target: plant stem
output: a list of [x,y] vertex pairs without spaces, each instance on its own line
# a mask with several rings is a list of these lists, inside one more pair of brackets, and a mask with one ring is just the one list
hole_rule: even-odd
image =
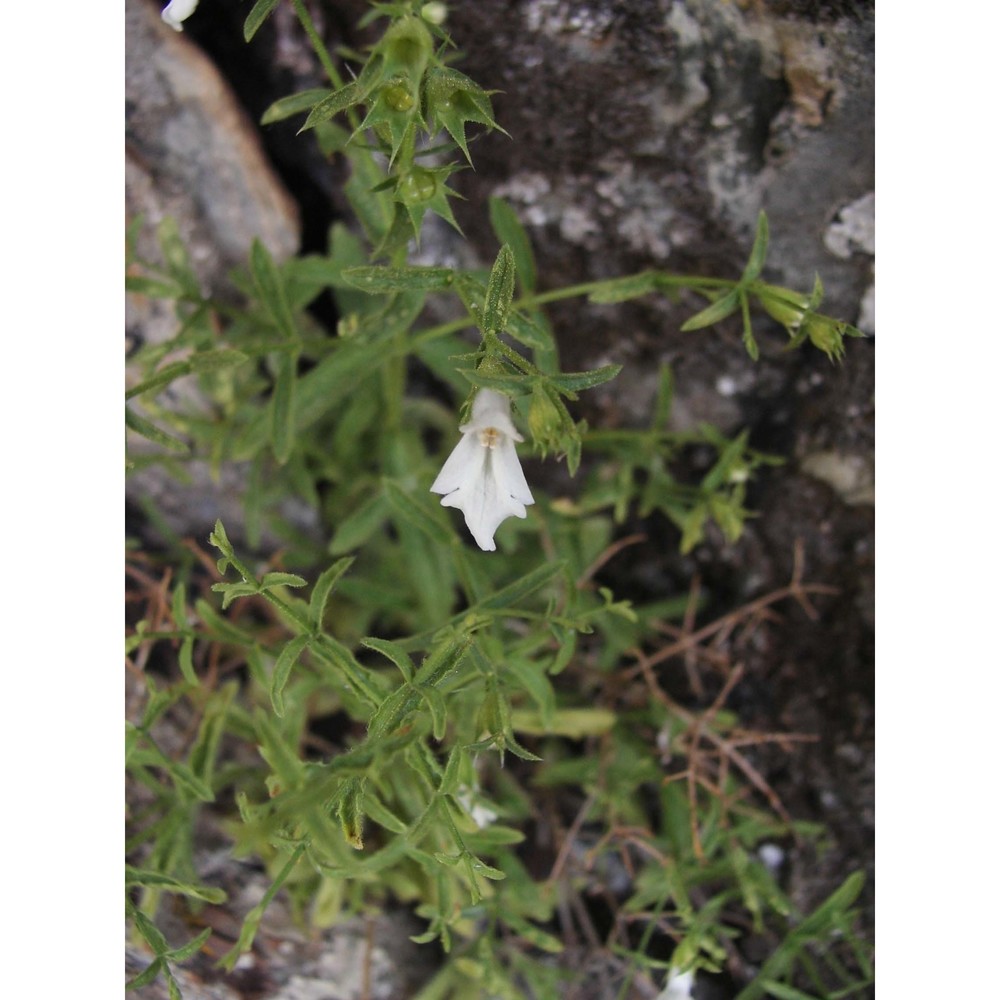
[[291,0],[297,15],[329,79],[337,90],[343,87],[343,81],[324,43],[317,30],[310,14],[303,0]]

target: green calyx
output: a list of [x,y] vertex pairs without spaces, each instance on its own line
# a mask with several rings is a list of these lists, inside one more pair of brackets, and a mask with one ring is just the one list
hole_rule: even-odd
[[484,125],[489,128],[503,131],[495,120],[489,93],[463,74],[447,67],[434,67],[427,74],[425,86],[426,119],[431,132],[437,132],[444,128],[462,150],[467,159],[471,163],[465,132],[466,123],[471,122]]

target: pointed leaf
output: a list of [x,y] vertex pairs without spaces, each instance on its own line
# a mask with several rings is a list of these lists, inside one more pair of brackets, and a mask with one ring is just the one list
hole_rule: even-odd
[[590,293],[588,297],[589,301],[599,304],[615,304],[643,296],[657,290],[659,274],[654,271],[646,271],[635,275],[629,276],[604,283],[601,287]]
[[619,374],[623,366],[619,364],[612,364],[594,370],[574,373],[559,373],[548,376],[549,381],[562,393],[566,394],[593,387],[611,380]]
[[687,320],[680,328],[683,333],[704,328],[720,321],[733,314],[739,307],[739,293],[738,289],[733,289]]
[[248,15],[244,24],[244,36],[246,43],[252,39],[263,23],[276,7],[280,0],[258,0]]
[[366,637],[361,640],[361,644],[380,653],[396,665],[407,682],[411,682],[415,671],[415,667],[408,653],[396,643],[373,637]]
[[309,111],[330,94],[329,90],[322,88],[315,88],[284,97],[271,104],[261,117],[260,124],[266,125],[278,122],[299,113]]
[[343,278],[352,285],[370,294],[418,290],[441,290],[450,288],[454,280],[454,272],[449,267],[354,267],[343,270]]
[[529,237],[515,212],[507,202],[498,197],[490,197],[489,202],[489,213],[491,225],[500,243],[509,247],[513,255],[517,275],[524,291],[529,293],[534,291],[536,280],[536,266]]
[[150,441],[178,453],[185,454],[189,452],[189,447],[186,443],[162,430],[144,418],[135,413],[133,409],[126,406],[125,411],[125,421],[126,427]]
[[498,333],[506,329],[507,317],[513,297],[516,272],[514,256],[509,246],[505,243],[500,250],[491,272],[486,292],[483,310],[482,327],[484,332]]
[[271,680],[270,693],[271,702],[276,715],[283,718],[285,709],[283,695],[283,691],[286,685],[293,667],[304,649],[309,645],[310,638],[306,633],[295,637],[286,644],[277,658]]
[[339,580],[354,562],[354,557],[346,557],[339,560],[322,573],[314,586],[310,597],[309,610],[309,617],[314,628],[321,629],[323,617],[329,597]]
[[746,266],[740,280],[740,284],[745,286],[756,280],[762,271],[766,257],[769,239],[769,228],[766,214],[762,210],[758,217],[754,243]]
[[271,439],[273,451],[279,464],[284,464],[290,456],[295,442],[295,407],[297,354],[282,354],[278,361],[278,373],[271,402]]
[[330,94],[314,106],[299,132],[310,129],[358,103],[364,98],[356,83],[352,82],[339,90]]

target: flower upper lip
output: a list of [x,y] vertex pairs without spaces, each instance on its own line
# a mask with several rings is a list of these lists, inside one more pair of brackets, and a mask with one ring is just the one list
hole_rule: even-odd
[[171,0],[162,12],[161,16],[165,23],[176,31],[183,31],[182,22],[193,13],[198,4],[199,0]]
[[462,509],[468,527],[480,548],[486,551],[495,551],[494,533],[502,522],[509,516],[526,517],[526,505],[534,504],[534,500],[523,474],[514,444],[523,440],[511,421],[509,398],[490,389],[481,389],[474,399],[470,421],[459,428],[463,436],[450,455],[430,488],[431,492],[443,494],[441,505]]

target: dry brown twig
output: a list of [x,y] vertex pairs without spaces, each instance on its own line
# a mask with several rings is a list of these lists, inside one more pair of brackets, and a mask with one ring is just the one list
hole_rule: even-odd
[[[698,788],[718,798],[729,800],[726,788],[731,767],[735,767],[766,800],[771,808],[787,825],[791,826],[791,818],[776,792],[740,748],[773,743],[787,751],[792,743],[813,741],[817,738],[808,734],[761,732],[736,729],[724,736],[712,724],[745,673],[744,663],[733,664],[724,647],[736,629],[742,627],[741,643],[766,620],[778,620],[772,605],[787,599],[794,599],[812,621],[819,615],[809,599],[809,594],[834,594],[836,589],[825,585],[804,583],[802,577],[804,565],[802,542],[797,540],[793,554],[793,572],[789,584],[752,601],[699,629],[694,628],[694,613],[701,582],[695,577],[681,629],[671,628],[675,640],[649,655],[638,649],[631,651],[638,665],[627,673],[630,678],[637,672],[642,676],[651,696],[686,724],[682,749],[687,758],[687,766],[683,771],[664,777],[664,783],[683,779],[687,786],[693,848],[698,859],[704,858],[697,818]],[[693,693],[703,689],[695,667],[698,657],[704,658],[726,674],[723,686],[707,710],[700,713],[684,708],[665,692],[657,680],[653,667],[682,654]],[[704,644],[710,641],[713,645],[709,651]]]

